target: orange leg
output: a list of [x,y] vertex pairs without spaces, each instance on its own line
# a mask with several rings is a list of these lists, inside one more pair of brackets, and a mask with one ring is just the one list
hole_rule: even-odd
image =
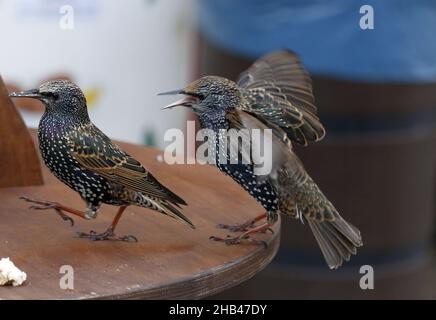
[[111,240],[117,240],[131,242],[138,242],[137,238],[131,235],[117,236],[114,232],[117,225],[119,221],[127,206],[121,206],[113,220],[109,228],[104,232],[99,234],[92,230],[88,233],[78,232],[77,236],[81,238],[88,238],[94,241]]
[[218,228],[227,229],[232,232],[244,232],[256,227],[255,223],[268,217],[266,212],[259,215],[254,218],[247,221],[241,224],[232,225],[220,224],[219,223]]
[[[71,217],[67,216],[64,212],[70,213],[84,219],[89,220],[90,218],[86,213],[75,209],[70,208],[56,202],[53,202],[41,200],[36,200],[25,197],[21,197],[19,198],[28,202],[34,203],[34,205],[30,206],[29,209],[40,210],[47,210],[51,209],[55,210],[58,215],[60,215],[63,220],[70,222],[73,227],[74,221]],[[78,237],[84,238],[88,238],[95,241],[102,240],[109,240],[132,241],[137,242],[136,237],[129,235],[118,237],[114,232],[115,229],[122,215],[127,207],[122,205],[118,211],[109,228],[104,232],[98,235],[95,231],[91,231],[88,233],[78,232]]]
[[85,212],[70,208],[56,202],[52,202],[48,201],[31,199],[23,196],[19,199],[35,204],[29,207],[29,209],[38,210],[47,210],[52,209],[65,221],[69,221],[73,227],[75,221],[70,217],[65,214],[64,211],[80,217],[84,219],[88,219],[85,214]]
[[261,244],[265,246],[266,247],[267,245],[265,241],[262,241],[251,238],[250,235],[257,233],[265,232],[266,231],[271,228],[272,224],[268,222],[267,222],[263,224],[246,231],[240,235],[235,237],[219,238],[221,237],[211,236],[210,239],[216,241],[222,241],[226,243],[228,245],[232,245],[241,243],[242,240],[248,240],[257,244]]

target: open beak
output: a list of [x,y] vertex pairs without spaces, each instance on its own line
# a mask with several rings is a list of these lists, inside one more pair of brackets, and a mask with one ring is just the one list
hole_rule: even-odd
[[41,96],[38,89],[33,89],[29,90],[20,92],[14,92],[10,94],[9,93],[9,97],[14,98],[21,98],[19,97],[25,98],[29,98],[40,99],[41,97]]
[[161,93],[157,94],[160,96],[161,95],[173,95],[184,94],[184,90],[182,89],[178,89],[180,90],[175,90]]
[[179,106],[186,107],[192,107],[193,104],[198,103],[198,98],[187,93],[182,89],[181,90],[177,90],[161,93],[157,94],[160,95],[175,95],[182,94],[186,95],[185,97],[173,103],[162,108],[162,110],[171,109],[175,107],[181,107]]

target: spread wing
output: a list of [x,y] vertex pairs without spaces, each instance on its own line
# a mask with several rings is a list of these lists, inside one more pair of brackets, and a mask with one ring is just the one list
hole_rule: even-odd
[[161,199],[167,200],[173,203],[186,205],[185,201],[157,181],[139,162],[116,146],[109,138],[96,127],[92,124],[85,127],[79,128],[68,137],[72,155],[84,167],[106,178],[111,182],[122,186],[130,190]]
[[311,80],[309,75],[298,58],[294,53],[287,51],[279,51],[267,55],[261,58],[252,65],[248,70],[241,74],[238,80],[238,84],[247,102],[242,107],[243,110],[250,112],[270,123],[278,126],[284,130],[290,139],[300,144],[306,145],[311,141],[319,141],[325,136],[325,130],[317,115],[317,109],[314,103]]
[[[254,114],[239,110],[228,111],[226,117],[231,128],[239,130],[242,135],[242,139],[246,139],[250,141],[250,145],[242,145],[242,148],[245,147],[249,150],[241,150],[241,144],[231,140],[229,146],[230,150],[239,150],[243,155],[250,155],[249,160],[256,164],[256,160],[252,158],[253,153],[262,154],[265,161],[271,161],[270,165],[266,163],[261,164],[261,168],[271,168],[270,172],[263,175],[259,175],[259,179],[267,179],[271,181],[277,177],[277,171],[286,168],[286,169],[296,185],[300,186],[306,182],[309,176],[305,170],[303,165],[292,149],[292,145],[285,131],[278,126],[274,125],[267,125]],[[259,129],[260,139],[253,139],[252,130]],[[256,171],[256,165],[254,165]]]

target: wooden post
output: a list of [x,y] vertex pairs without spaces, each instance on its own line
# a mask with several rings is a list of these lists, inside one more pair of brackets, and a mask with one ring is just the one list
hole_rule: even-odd
[[0,188],[26,186],[43,184],[40,162],[34,143],[28,130],[23,120],[8,95],[6,87],[0,76]]

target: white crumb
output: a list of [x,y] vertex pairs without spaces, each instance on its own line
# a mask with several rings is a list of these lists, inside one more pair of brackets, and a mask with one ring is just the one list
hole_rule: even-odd
[[163,156],[160,154],[159,153],[156,157],[156,160],[161,163],[164,161]]
[[8,258],[2,258],[0,261],[0,286],[10,285],[11,284],[14,286],[20,286],[26,281],[27,277],[26,273],[17,268],[12,261]]

